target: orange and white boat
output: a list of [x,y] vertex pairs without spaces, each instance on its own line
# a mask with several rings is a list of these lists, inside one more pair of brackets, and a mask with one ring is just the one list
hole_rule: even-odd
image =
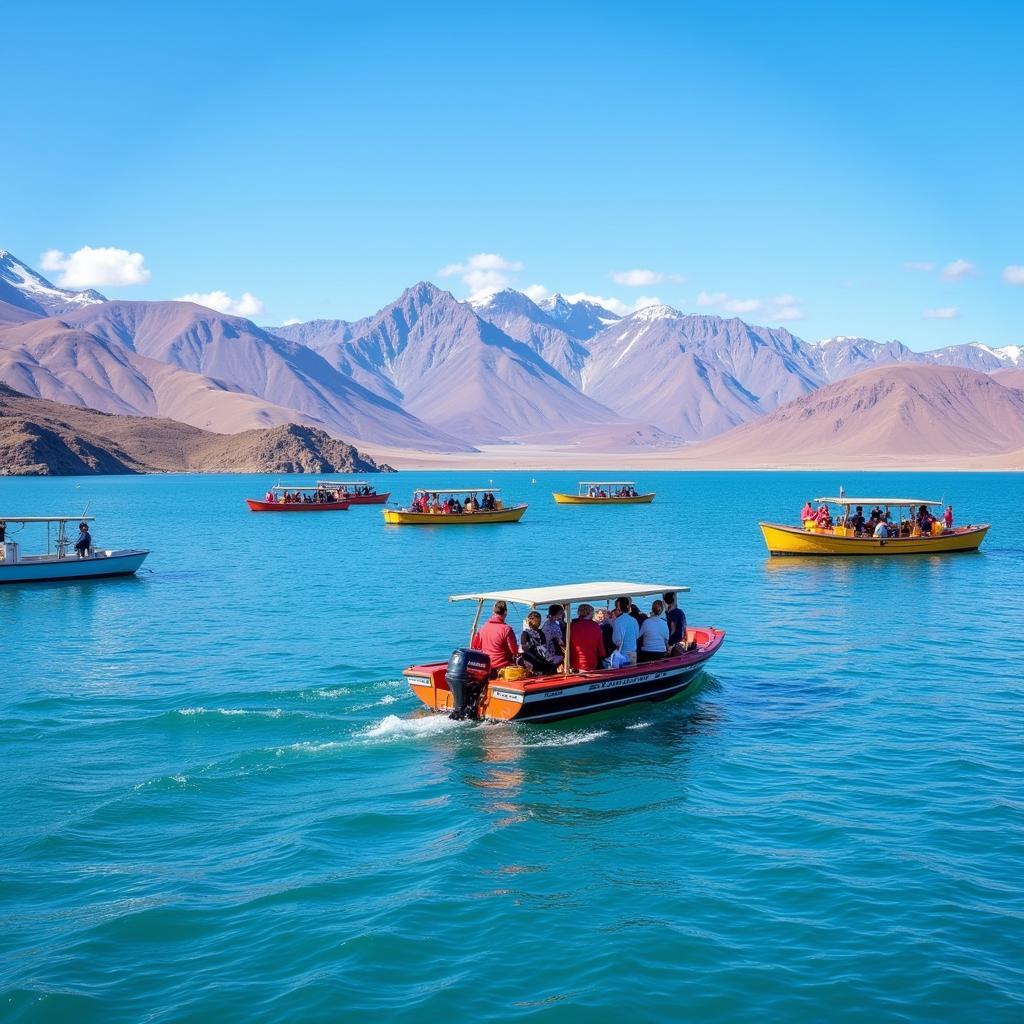
[[343,498],[338,492],[325,489],[318,484],[314,486],[289,486],[277,485],[269,489],[264,499],[245,498],[251,512],[312,512],[345,511],[349,509],[351,503],[348,498]]
[[470,632],[470,646],[455,650],[448,661],[423,662],[403,670],[414,694],[432,711],[450,713],[452,717],[541,722],[569,718],[637,703],[663,701],[693,689],[707,662],[722,646],[726,631],[713,627],[687,628],[688,650],[656,660],[614,668],[579,671],[561,669],[550,675],[531,675],[523,668],[511,667],[492,674],[488,655],[471,647],[486,602],[501,600],[524,609],[543,608],[560,603],[566,611],[566,650],[570,649],[572,605],[611,602],[621,596],[635,598],[689,590],[685,586],[609,581],[454,595],[448,600],[475,602],[476,612]]

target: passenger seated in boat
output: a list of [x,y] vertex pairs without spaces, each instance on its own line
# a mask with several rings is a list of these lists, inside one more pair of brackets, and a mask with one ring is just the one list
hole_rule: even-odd
[[525,626],[520,638],[523,664],[537,674],[544,675],[553,674],[559,666],[547,658],[546,647],[547,641],[541,629],[542,619],[540,613],[532,609],[527,616]]
[[651,607],[651,613],[640,626],[638,659],[641,663],[662,659],[666,656],[669,645],[669,627],[663,615],[665,605],[662,600],[655,600]]
[[936,520],[925,505],[921,505],[919,511],[917,522],[922,534],[931,534],[932,525]]
[[598,608],[594,614],[594,620],[602,631],[602,637],[604,648],[604,656],[601,662],[601,667],[606,668],[610,667],[610,658],[615,649],[613,638],[613,624],[610,611],[605,608]]
[[647,617],[646,613],[643,612],[636,603],[631,601],[629,613],[636,621],[639,629],[643,624]]
[[862,506],[857,506],[853,517],[851,518],[850,523],[854,530],[855,535],[860,536],[865,531],[865,520]]
[[492,671],[516,663],[519,653],[514,631],[506,622],[507,604],[503,599],[494,602],[491,616],[474,636],[471,646],[482,651],[489,656]]
[[464,507],[464,512],[476,512],[479,506],[475,496],[471,494],[467,497]]
[[888,526],[884,517],[878,520],[874,528],[873,533],[873,538],[885,538],[889,536]]
[[86,558],[90,556],[92,547],[92,539],[86,522],[81,522],[79,528],[79,536],[74,546],[75,551],[78,558]]
[[670,654],[683,654],[687,648],[687,626],[685,614],[678,606],[677,596],[673,591],[663,594],[666,610],[666,620],[669,629],[668,650]]
[[819,529],[830,529],[834,526],[828,504],[822,504],[817,511],[816,515],[817,525]]
[[451,506],[449,511],[453,514],[463,514],[463,506],[457,497],[452,497]]
[[808,499],[805,503],[801,513],[801,522],[805,522],[808,520],[815,518],[816,514],[811,501]]
[[909,520],[903,520],[900,524],[899,531],[899,535],[904,538],[909,538],[911,535],[911,524]]
[[435,513],[442,513],[442,507],[440,503],[438,494],[434,494],[430,506],[430,512]]
[[594,607],[587,603],[579,604],[577,618],[573,619],[568,633],[570,652],[570,668],[579,671],[591,671],[601,668],[604,657],[604,643],[601,628],[593,621]]
[[562,624],[564,619],[564,607],[559,604],[553,604],[548,607],[547,618],[541,628],[545,638],[545,657],[558,667],[564,661],[565,637],[564,628]]

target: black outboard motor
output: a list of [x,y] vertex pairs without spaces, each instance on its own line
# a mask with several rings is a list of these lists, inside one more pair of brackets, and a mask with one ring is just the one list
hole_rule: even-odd
[[454,650],[450,657],[445,678],[452,695],[454,707],[450,715],[451,719],[462,719],[468,717],[476,717],[476,709],[479,697],[490,676],[490,659],[488,655],[479,650],[464,648]]

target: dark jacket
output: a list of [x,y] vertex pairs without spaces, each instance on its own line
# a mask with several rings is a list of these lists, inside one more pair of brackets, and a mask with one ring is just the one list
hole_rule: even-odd
[[80,534],[74,546],[76,551],[85,551],[92,547],[92,540],[90,532],[87,530]]
[[523,660],[529,668],[538,673],[549,674],[554,672],[557,666],[546,657],[546,638],[540,630],[527,628],[523,630],[520,640]]

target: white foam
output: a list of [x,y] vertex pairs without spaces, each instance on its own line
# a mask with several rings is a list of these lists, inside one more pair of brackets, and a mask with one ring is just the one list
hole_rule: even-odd
[[201,706],[181,709],[176,712],[183,716],[192,716],[206,714],[215,714],[225,716],[255,716],[273,718],[279,718],[284,714],[283,710],[278,708],[266,710],[258,709],[221,708],[209,709]]
[[446,715],[439,714],[414,718],[403,718],[396,715],[388,715],[379,722],[361,731],[358,735],[365,738],[391,740],[420,738],[450,731],[471,723],[467,721],[452,720]]
[[572,746],[592,742],[608,734],[608,730],[598,729],[596,730],[577,730],[547,737],[537,742],[525,744],[525,746],[537,748],[544,747],[553,747]]
[[653,723],[647,722],[640,722],[632,724],[626,726],[627,729],[632,730],[636,730],[643,729],[648,727]]

